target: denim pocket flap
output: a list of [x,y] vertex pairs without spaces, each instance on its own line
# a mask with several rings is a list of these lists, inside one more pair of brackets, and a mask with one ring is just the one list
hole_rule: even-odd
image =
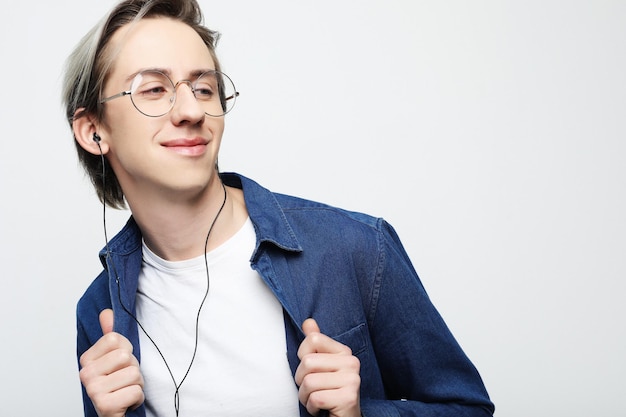
[[365,323],[362,323],[357,326],[349,330],[338,335],[333,337],[333,339],[347,346],[352,350],[352,354],[356,356],[361,353],[365,350],[367,346],[366,327]]

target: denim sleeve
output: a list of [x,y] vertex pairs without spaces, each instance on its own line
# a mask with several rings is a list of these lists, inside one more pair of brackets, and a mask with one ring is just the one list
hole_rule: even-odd
[[381,219],[379,238],[379,266],[374,285],[374,305],[369,321],[371,336],[388,400],[361,399],[363,417],[437,416],[466,417],[491,416],[494,410],[480,375],[453,336],[442,318],[430,300],[393,227]]

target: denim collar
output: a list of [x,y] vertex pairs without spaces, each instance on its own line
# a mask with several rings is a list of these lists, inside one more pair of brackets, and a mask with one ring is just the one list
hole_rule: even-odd
[[[295,234],[274,194],[254,181],[242,175],[230,172],[232,173],[221,173],[220,176],[225,185],[243,190],[246,206],[251,220],[254,225],[257,238],[256,246],[251,258],[251,262],[257,257],[260,246],[266,242],[284,250],[294,252],[301,252],[302,248]],[[127,256],[141,247],[141,233],[132,215],[123,228],[109,243],[110,252],[120,256]],[[106,246],[100,252],[100,261],[106,269]]]

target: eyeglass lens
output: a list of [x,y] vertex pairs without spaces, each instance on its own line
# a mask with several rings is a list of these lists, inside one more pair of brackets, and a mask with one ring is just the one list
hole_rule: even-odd
[[[176,98],[176,87],[167,75],[159,71],[150,70],[141,72],[136,76],[131,85],[131,99],[137,110],[146,115],[156,117],[166,114],[173,108]],[[206,114],[212,116],[221,116],[227,113],[234,105],[237,94],[233,83],[228,76],[216,71],[207,71],[194,81],[182,81],[178,83],[189,83],[197,100],[203,108]]]

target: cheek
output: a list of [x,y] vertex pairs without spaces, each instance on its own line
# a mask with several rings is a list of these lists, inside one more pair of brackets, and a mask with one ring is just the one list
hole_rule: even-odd
[[164,122],[158,118],[150,118],[143,115],[135,109],[128,98],[128,103],[119,103],[124,105],[109,112],[115,116],[106,118],[111,136],[111,140],[119,147],[136,143],[143,143],[144,145],[155,136],[162,127]]
[[118,139],[130,134],[132,130],[145,124],[145,121],[140,120],[137,116],[139,113],[132,104],[130,97],[126,96],[117,99],[110,102],[105,103],[105,107],[103,116],[104,120],[104,124],[107,128],[108,134],[112,142],[119,142]]
[[151,145],[158,130],[154,125],[154,121],[138,119],[131,114],[124,117],[118,117],[114,120],[110,120],[109,127],[110,158],[113,166],[120,166],[131,167],[134,165],[142,165],[144,161],[150,159],[148,155],[151,151]]
[[225,129],[225,118],[224,116],[219,118],[214,118],[214,120],[213,120],[216,131],[216,132],[219,131],[219,135],[221,136]]
[[218,148],[221,142],[222,137],[225,129],[225,122],[223,116],[222,118],[209,121],[209,128],[212,134],[212,138],[216,144]]

